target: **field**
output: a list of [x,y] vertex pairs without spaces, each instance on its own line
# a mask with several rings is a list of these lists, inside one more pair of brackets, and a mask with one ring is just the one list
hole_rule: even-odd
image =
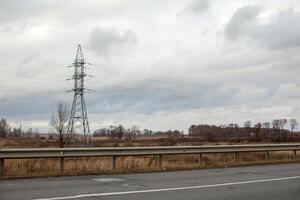
[[[150,146],[169,146],[192,145],[197,145],[216,144],[214,145],[223,144],[243,144],[249,142],[241,142],[237,143],[229,142],[207,142],[200,138],[194,137],[193,138],[189,137],[180,137],[180,138],[164,136],[139,136],[135,140],[121,139],[112,139],[108,137],[94,137],[92,147],[127,147]],[[32,148],[55,147],[60,147],[55,139],[47,139],[42,136],[42,139],[30,138],[0,138],[0,148]],[[79,145],[74,144],[68,147],[75,147]]]

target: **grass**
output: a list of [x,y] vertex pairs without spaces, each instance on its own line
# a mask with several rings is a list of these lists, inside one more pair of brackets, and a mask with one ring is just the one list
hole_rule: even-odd
[[[117,157],[117,169],[112,172],[112,157],[70,158],[65,159],[65,168],[64,175],[102,174],[121,173],[147,172],[158,171],[190,169],[212,168],[227,167],[243,165],[276,163],[299,162],[299,160],[293,159],[293,152],[274,152],[270,154],[270,160],[266,161],[264,153],[240,153],[238,157],[238,162],[234,162],[233,154],[203,154],[201,158],[201,162],[199,162],[199,155],[192,154],[180,155],[164,155],[162,158],[162,166],[160,167],[156,156],[127,156]],[[33,177],[56,176],[61,175],[59,172],[59,159],[24,159],[22,160],[5,160],[5,178],[24,177]]]
[[[270,154],[270,160],[266,161],[265,157],[265,153],[239,153],[238,162],[234,162],[233,154],[226,153],[220,154],[203,154],[201,158],[201,162],[199,162],[199,154],[173,155],[166,155],[162,156],[163,162],[160,168],[157,157],[158,156],[127,156],[117,157],[117,168],[114,172],[112,169],[112,157],[106,157],[72,158],[65,158],[64,175],[102,174],[121,173],[149,172],[156,171],[211,168],[213,168],[259,164],[278,163],[295,162],[299,162],[300,160],[293,159],[293,152],[274,152]],[[15,160],[5,160],[5,178],[24,177],[34,177],[55,176],[59,176],[60,161],[57,159],[17,159]],[[141,137],[134,141],[126,141],[122,140],[118,141],[107,138],[95,138],[94,142],[94,146],[100,147],[109,146],[150,146],[173,145],[203,145],[208,143],[195,139],[193,141],[185,140],[175,142],[169,141],[169,138],[147,137]],[[0,148],[22,148],[53,147],[57,147],[56,140],[40,139],[16,138],[0,138]]]

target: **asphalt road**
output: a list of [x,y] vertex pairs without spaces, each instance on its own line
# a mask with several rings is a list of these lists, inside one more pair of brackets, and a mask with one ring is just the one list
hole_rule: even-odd
[[123,175],[97,176],[87,176],[48,178],[9,180],[0,180],[0,200],[30,200],[34,199],[53,200],[73,199],[88,200],[95,200],[99,199],[116,200],[124,199],[126,200],[139,199],[148,200],[152,199],[159,200],[180,200],[184,199],[189,200],[214,200],[218,199],[227,200],[284,200],[300,200],[300,164],[282,164],[280,165],[271,165],[220,169],[198,170],[172,172]]

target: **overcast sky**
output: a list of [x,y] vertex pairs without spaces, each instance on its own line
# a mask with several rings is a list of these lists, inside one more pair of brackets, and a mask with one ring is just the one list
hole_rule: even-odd
[[247,120],[258,122],[270,121],[275,118],[300,118],[300,55],[300,2],[296,0],[165,0],[74,0],[70,1],[60,0],[0,0],[0,117],[7,118],[9,122],[16,126],[19,122],[26,128],[32,127],[44,132],[50,130],[49,120],[57,102],[62,100],[71,103],[73,93],[65,93],[73,86],[72,82],[64,81],[72,76],[72,68],[66,67],[74,61],[77,44],[81,44],[86,61],[93,64],[85,70],[96,78],[87,78],[86,86],[93,90],[85,96],[91,129],[121,124],[130,127],[137,124],[141,129],[148,128],[156,130],[178,129],[186,131],[191,124],[219,124],[237,123],[241,125]]

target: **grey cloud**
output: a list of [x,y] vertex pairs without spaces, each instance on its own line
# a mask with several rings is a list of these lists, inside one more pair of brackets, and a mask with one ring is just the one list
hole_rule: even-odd
[[259,12],[259,8],[258,7],[254,7],[246,6],[236,10],[234,14],[232,16],[230,20],[227,24],[225,28],[225,33],[228,38],[233,40],[243,36],[249,31],[249,25],[252,21],[252,24],[254,20]]
[[147,88],[121,89],[112,91],[109,87],[97,95],[93,97],[93,105],[89,104],[91,110],[95,113],[108,113],[129,112],[145,114],[150,114],[155,113],[161,111],[176,111],[193,108],[197,108],[205,106],[213,106],[217,104],[220,105],[220,101],[214,101],[215,99],[211,97],[204,98],[199,95],[190,95],[188,96],[178,95],[171,93],[166,90],[155,90]]
[[283,48],[299,46],[300,44],[300,27],[296,25],[300,20],[300,14],[299,12],[295,12],[291,10],[292,11],[284,12],[277,16],[275,16],[269,24],[258,26],[256,30],[254,28],[253,34],[262,41],[266,41],[266,45],[271,48]]
[[42,12],[46,9],[49,2],[47,1],[33,0],[29,1],[9,0],[1,0],[0,3],[0,8],[1,6],[0,13],[0,21],[3,22],[10,22],[21,18],[22,19],[31,18],[34,13],[38,12]]
[[204,107],[211,107],[225,105],[236,100],[233,94],[239,91],[237,88],[222,88],[221,84],[216,86],[212,89],[209,87],[204,87],[202,84],[196,83],[191,84],[184,81],[180,84],[170,83],[165,83],[163,80],[161,81],[156,80],[154,83],[152,79],[146,80],[141,84],[132,86],[125,83],[121,85],[116,85],[99,89],[94,89],[94,95],[89,97],[89,101],[90,109],[95,113],[109,113],[128,112],[146,114],[151,114],[162,111],[178,111],[188,109],[192,109]]
[[55,96],[55,94],[49,94],[44,93],[46,94],[33,94],[21,97],[23,98],[21,99],[14,99],[10,98],[6,100],[1,100],[0,108],[2,116],[3,115],[9,117],[17,116],[22,117],[27,119],[33,117],[31,116],[40,115],[50,117],[51,112],[55,106],[55,102],[58,101]]
[[100,27],[96,27],[91,33],[90,38],[88,42],[88,46],[99,54],[104,56],[109,54],[109,53],[113,51],[114,52],[121,50],[128,47],[134,46],[137,44],[138,40],[136,34],[131,30],[126,30],[126,31],[122,33],[112,28],[110,29],[104,29]]
[[186,13],[190,13],[197,14],[202,13],[206,10],[209,9],[209,8],[211,4],[210,0],[193,0],[185,6],[178,14],[179,16],[184,14]]
[[287,11],[281,13],[277,15],[273,15],[269,17],[267,22],[263,23],[258,17],[260,13],[260,9],[257,7],[252,7],[246,6],[236,10],[227,24],[224,31],[226,36],[231,40],[246,39],[253,41],[260,46],[272,49],[281,49],[286,48],[295,47],[300,45],[300,27],[295,25],[300,21],[300,13],[292,10]]

